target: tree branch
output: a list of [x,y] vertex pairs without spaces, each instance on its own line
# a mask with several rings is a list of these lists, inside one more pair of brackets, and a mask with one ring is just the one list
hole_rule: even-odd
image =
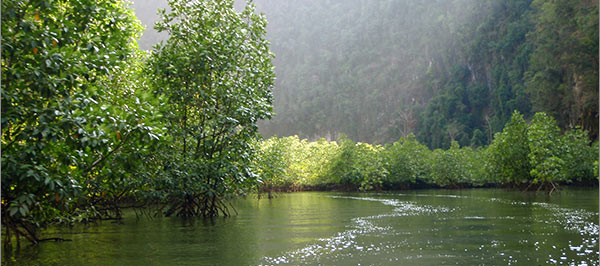
[[130,136],[134,130],[131,130],[124,138],[113,150],[109,151],[106,155],[102,156],[95,161],[88,167],[84,170],[84,173],[87,173],[102,162],[116,151],[120,149],[124,143],[126,143]]

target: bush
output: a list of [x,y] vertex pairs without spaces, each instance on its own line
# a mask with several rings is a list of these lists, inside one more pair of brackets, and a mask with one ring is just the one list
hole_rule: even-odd
[[358,187],[362,190],[369,190],[380,187],[383,178],[387,175],[387,171],[383,166],[383,161],[378,154],[384,149],[380,146],[374,146],[364,143],[355,143],[351,140],[346,138],[340,138],[336,154],[329,162],[327,170],[324,174],[329,183],[333,183]]
[[300,139],[296,136],[281,138],[271,138],[261,143],[260,174],[264,184],[275,186],[301,185],[319,186],[336,184],[363,190],[405,188],[415,185],[433,185],[443,187],[462,187],[490,185],[511,185],[522,186],[540,183],[549,185],[555,182],[597,182],[598,153],[597,144],[589,146],[587,132],[578,129],[566,131],[562,137],[554,120],[542,113],[536,114],[529,126],[521,114],[515,112],[503,131],[496,134],[492,144],[486,148],[462,147],[455,141],[448,150],[439,149],[432,151],[417,141],[414,135],[410,135],[384,147],[356,142],[344,137],[336,141],[319,140],[315,142]]
[[424,145],[419,143],[413,134],[411,134],[405,138],[402,138],[391,145],[388,145],[382,153],[382,155],[384,162],[383,164],[388,173],[383,180],[383,185],[386,187],[390,187],[401,184],[406,185],[415,183],[418,181],[424,181],[428,162],[431,151]]
[[466,184],[473,179],[471,170],[467,164],[465,149],[460,149],[459,145],[456,141],[452,141],[450,149],[446,150],[437,149],[433,151],[431,158],[429,177],[428,179],[438,186],[447,187],[456,187],[462,184]]

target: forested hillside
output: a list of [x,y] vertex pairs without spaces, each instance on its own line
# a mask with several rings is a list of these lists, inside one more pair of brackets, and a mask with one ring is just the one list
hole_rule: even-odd
[[281,136],[296,134],[310,138],[323,137],[336,138],[342,132],[354,139],[367,142],[391,142],[412,132],[431,148],[448,148],[451,140],[456,140],[462,145],[480,145],[489,143],[494,132],[501,131],[514,109],[530,118],[535,111],[544,111],[556,117],[562,129],[579,126],[589,130],[592,138],[597,138],[598,118],[598,1],[460,0],[444,1],[359,1],[320,1],[316,0],[290,1],[258,0],[258,9],[266,13],[269,23],[268,34],[276,59],[275,117],[260,126],[266,136],[275,134]]
[[[561,129],[580,127],[589,131],[591,140],[598,137],[598,2],[589,0],[576,1],[486,0],[438,0],[430,1],[396,0],[375,1],[355,0],[333,1],[309,0],[296,1],[256,0],[257,10],[265,13],[269,22],[267,35],[276,56],[274,63],[277,77],[275,89],[274,118],[259,124],[264,137],[296,135],[313,139],[321,137],[336,140],[342,133],[355,140],[373,143],[390,143],[411,133],[431,148],[449,148],[451,140],[456,140],[462,145],[488,145],[494,133],[501,131],[514,110],[519,110],[529,120],[536,111],[543,111],[556,118]],[[148,14],[148,7],[161,7],[163,1],[157,0],[151,3],[136,1],[137,16],[148,26],[153,14]],[[148,31],[139,46],[148,49],[159,37]]]

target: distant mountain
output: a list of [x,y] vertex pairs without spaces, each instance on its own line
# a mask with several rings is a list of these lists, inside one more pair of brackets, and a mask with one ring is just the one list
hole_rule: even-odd
[[[266,14],[269,23],[267,37],[276,56],[274,62],[276,75],[274,111],[277,115],[271,120],[259,123],[264,137],[296,135],[312,139],[322,137],[334,139],[345,133],[354,140],[375,143],[388,143],[412,133],[431,148],[447,148],[453,140],[463,145],[481,145],[489,143],[494,133],[502,130],[514,110],[518,110],[527,117],[538,111],[544,111],[555,117],[562,128],[580,126],[589,131],[591,139],[598,138],[598,2],[589,0],[573,1],[566,0],[544,1],[520,0],[377,0],[255,0],[257,10]],[[151,26],[157,18],[156,9],[166,7],[166,0],[136,0],[133,6],[138,17],[148,27],[140,42],[141,49],[147,49],[166,36],[155,32]]]

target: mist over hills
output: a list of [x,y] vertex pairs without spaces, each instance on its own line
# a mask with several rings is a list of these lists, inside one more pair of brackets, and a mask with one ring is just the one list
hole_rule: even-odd
[[160,19],[160,17],[157,13],[158,8],[168,9],[168,4],[166,0],[134,0],[129,8],[133,9],[137,17],[141,22],[145,29],[138,43],[140,49],[147,50],[151,50],[153,45],[154,45],[162,40],[165,40],[169,36],[165,33],[160,33],[154,30],[154,22]]
[[[375,143],[387,143],[412,133],[431,148],[448,148],[452,139],[463,145],[486,145],[495,132],[501,131],[515,109],[529,117],[535,112],[544,111],[556,118],[562,128],[580,126],[589,131],[592,139],[598,139],[598,1],[464,0],[389,0],[377,1],[355,0],[304,0],[300,1],[256,0],[257,11],[265,13],[269,22],[267,37],[276,56],[274,61],[277,78],[275,88],[274,119],[259,123],[264,137],[296,135],[312,139],[323,137],[334,140],[343,133],[354,140]],[[149,29],[157,18],[156,9],[167,7],[166,1],[156,0],[136,1],[132,6],[140,20]],[[142,49],[151,49],[152,45],[166,36],[147,29],[139,43]]]

